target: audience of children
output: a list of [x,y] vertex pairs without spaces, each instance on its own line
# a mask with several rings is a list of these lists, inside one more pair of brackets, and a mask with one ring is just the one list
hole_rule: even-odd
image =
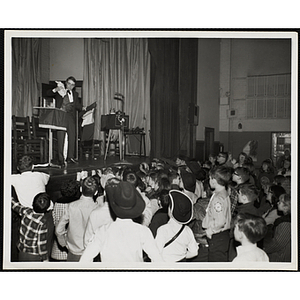
[[[18,169],[21,174],[12,175],[12,185],[16,191],[15,199],[21,198],[24,203],[12,200],[13,209],[22,216],[18,245],[20,261],[49,261],[114,262],[128,262],[155,261],[177,262],[181,261],[194,262],[217,262],[268,261],[268,255],[271,261],[290,261],[291,252],[290,221],[290,187],[291,177],[276,172],[270,159],[264,161],[256,179],[255,169],[252,160],[244,153],[240,153],[238,161],[234,166],[227,152],[220,152],[217,159],[201,163],[182,156],[175,161],[154,159],[150,164],[144,162],[136,166],[122,165],[104,168],[85,178],[81,175],[76,179],[63,181],[60,189],[61,197],[55,201],[54,210],[49,196],[45,194],[46,186],[49,180],[49,175],[41,172],[33,171],[33,160],[27,155],[20,159]],[[31,199],[48,198],[40,206],[33,206]],[[27,181],[34,182],[34,189],[24,189]],[[230,236],[235,238],[236,243],[230,242]],[[30,222],[24,221],[26,215]],[[270,229],[266,235],[267,224]],[[94,259],[100,254],[99,260]],[[267,254],[263,253],[262,246]]]
[[102,263],[103,262],[143,262],[143,250],[153,262],[159,262],[163,260],[155,242],[153,235],[148,227],[132,221],[141,215],[144,210],[146,205],[141,195],[130,182],[122,181],[115,185],[107,185],[105,189],[111,211],[114,216],[115,221],[107,225],[102,226],[98,228],[92,240],[87,245],[80,259],[80,263],[87,262],[92,262],[95,257],[100,253]]

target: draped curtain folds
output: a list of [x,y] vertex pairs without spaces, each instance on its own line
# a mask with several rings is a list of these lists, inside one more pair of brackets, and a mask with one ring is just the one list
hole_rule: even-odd
[[146,134],[146,152],[149,153],[150,145],[149,133],[150,127],[150,55],[148,51],[148,40],[140,38],[93,38],[89,39],[84,39],[84,68],[82,93],[84,107],[94,102],[98,103],[95,115],[95,127],[94,138],[100,139],[103,138],[101,130],[101,115],[108,114],[110,109],[121,110],[121,101],[114,100],[114,94],[117,92],[123,94],[125,98],[124,105],[124,111],[129,117],[129,128],[144,127]]
[[13,38],[12,41],[12,114],[18,116],[32,116],[33,107],[38,105],[39,92],[40,88],[40,50],[41,50],[40,39],[32,38]]

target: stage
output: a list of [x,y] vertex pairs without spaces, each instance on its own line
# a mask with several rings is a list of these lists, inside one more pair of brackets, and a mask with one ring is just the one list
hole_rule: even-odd
[[120,162],[119,156],[108,156],[106,160],[104,160],[104,156],[99,157],[101,158],[95,159],[90,158],[86,159],[87,158],[80,159],[78,164],[69,164],[64,167],[60,168],[56,167],[35,167],[33,170],[46,173],[50,175],[50,179],[46,188],[47,192],[51,197],[54,202],[60,195],[59,191],[62,181],[73,179],[77,179],[77,172],[88,171],[88,175],[91,175],[92,170],[102,169],[110,166],[127,165],[131,165],[135,166],[145,161],[149,163],[149,157],[131,156],[126,156],[124,160]]

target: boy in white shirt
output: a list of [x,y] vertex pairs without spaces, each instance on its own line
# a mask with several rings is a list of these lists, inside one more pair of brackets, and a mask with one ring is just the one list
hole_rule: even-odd
[[[37,194],[46,192],[46,186],[48,183],[50,175],[42,172],[33,172],[34,164],[33,166],[33,161],[31,157],[26,155],[19,160],[17,168],[20,174],[11,174],[11,184],[15,189],[18,199],[21,204],[26,207],[32,208],[32,203],[34,198]],[[50,209],[53,208],[53,204],[51,201]]]
[[268,256],[262,249],[258,248],[256,243],[262,239],[266,235],[267,231],[267,226],[265,221],[262,217],[256,216],[246,213],[239,213],[234,222],[235,225],[234,230],[234,234],[235,240],[241,243],[241,246],[237,246],[237,255],[232,262],[234,263],[251,261],[252,262],[268,262],[269,260]]
[[181,262],[198,255],[198,244],[190,227],[185,225],[191,221],[193,217],[193,204],[191,199],[184,193],[178,190],[171,190],[169,193],[170,200],[169,209],[169,213],[170,219],[168,223],[158,228],[156,238],[155,238],[157,246],[163,257],[166,262]]
[[158,262],[163,261],[155,243],[154,237],[148,227],[132,221],[143,214],[146,205],[141,195],[131,183],[122,181],[117,184],[110,184],[105,187],[105,191],[108,199],[109,207],[115,221],[101,227],[97,229],[94,236],[87,245],[79,262],[92,262],[99,252],[101,257],[101,262],[117,262],[121,263],[136,262],[143,262],[143,250],[153,262]]

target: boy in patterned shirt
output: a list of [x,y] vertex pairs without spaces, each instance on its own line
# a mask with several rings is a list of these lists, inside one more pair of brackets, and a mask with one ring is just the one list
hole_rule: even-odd
[[231,219],[231,206],[229,196],[226,187],[231,178],[231,174],[230,169],[224,166],[218,166],[209,171],[209,184],[214,191],[207,208],[205,216],[202,223],[202,227],[205,229],[208,243],[208,262],[224,262],[228,261],[229,235]]
[[52,241],[54,230],[52,215],[52,211],[47,211],[50,205],[51,200],[49,195],[45,193],[39,193],[34,198],[32,204],[33,208],[29,208],[22,205],[13,198],[12,199],[12,209],[18,213],[21,217],[21,221],[19,235],[19,240],[17,246],[19,253],[19,261],[25,262],[32,261],[48,261],[52,245]]

